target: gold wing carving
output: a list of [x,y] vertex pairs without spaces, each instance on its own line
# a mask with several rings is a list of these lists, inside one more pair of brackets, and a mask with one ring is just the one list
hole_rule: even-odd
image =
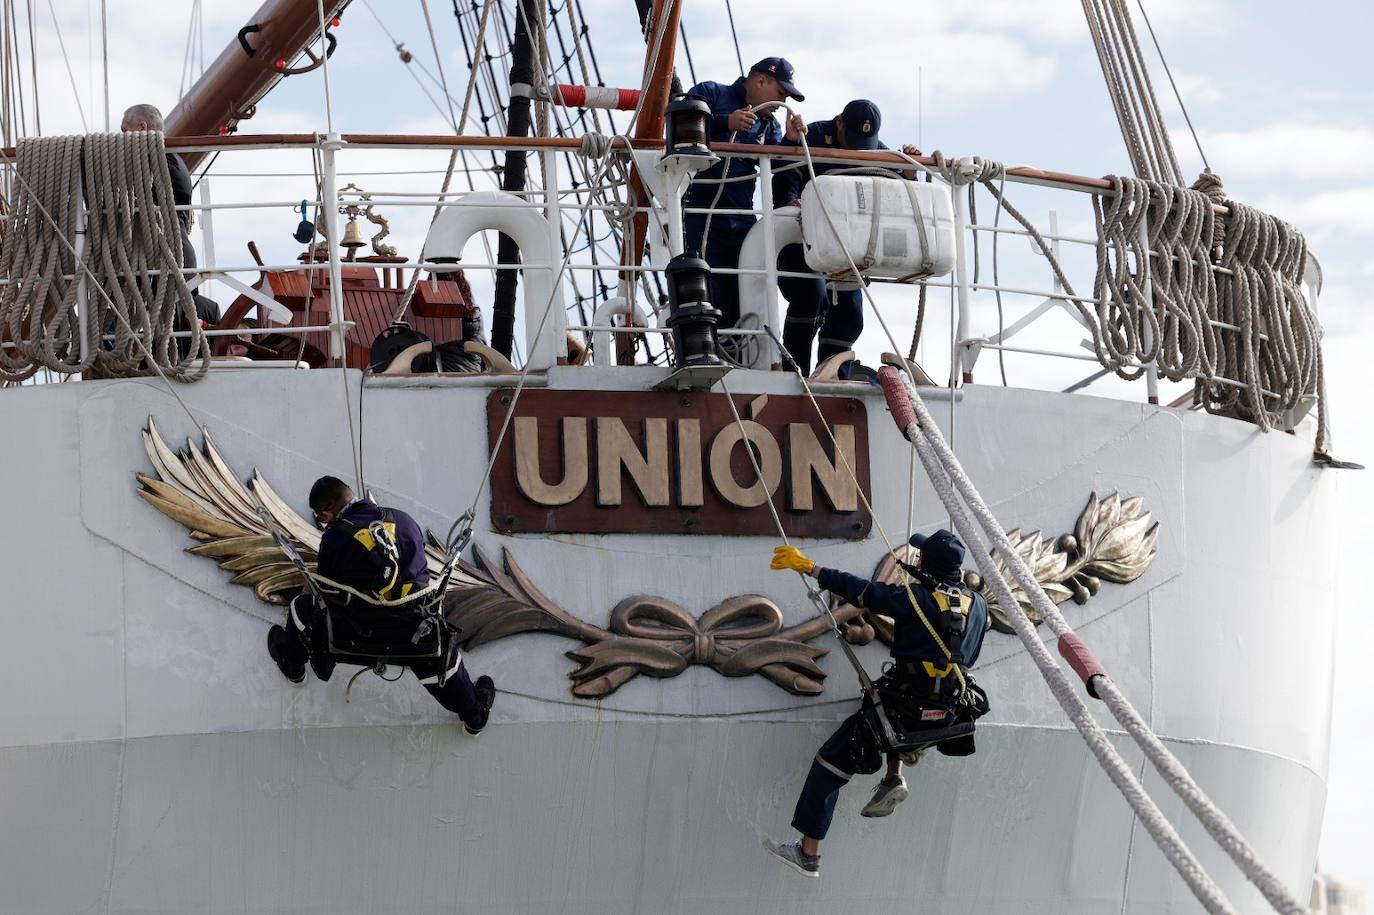
[[[796,695],[819,695],[826,674],[815,662],[827,651],[805,643],[825,631],[824,624],[805,624],[782,632],[782,611],[769,599],[754,594],[732,597],[697,618],[673,603],[649,595],[625,599],[612,611],[609,630],[594,626],[565,611],[538,588],[505,548],[495,560],[474,544],[472,564],[458,563],[443,599],[447,618],[459,628],[462,644],[468,648],[526,632],[550,632],[580,641],[586,646],[566,653],[581,666],[569,674],[574,696],[602,699],[636,676],[672,677],[694,664],[710,666],[728,678],[759,674]],[[238,481],[205,429],[200,447],[190,440],[179,453],[167,445],[151,417],[142,437],[154,474],[136,473],[141,497],[164,515],[181,524],[198,543],[187,552],[217,561],[235,584],[250,586],[264,602],[285,606],[305,585],[302,575],[279,548],[258,513],[261,507],[314,569],[321,534],[282,500],[256,470],[245,485]],[[445,551],[431,533],[425,550],[432,575],[441,573]]]
[[[1074,533],[1043,539],[1040,531],[1023,534],[1018,528],[1008,532],[1008,538],[1051,600],[1058,605],[1071,598],[1082,605],[1099,592],[1103,580],[1124,585],[1141,577],[1155,559],[1159,525],[1144,508],[1142,497],[1121,498],[1116,492],[1103,498],[1094,492],[1077,522]],[[891,619],[836,601],[836,614],[852,615],[851,632],[862,640],[865,631],[852,628],[862,623],[870,627],[868,638],[875,634],[890,645],[893,627]],[[1015,631],[986,582],[976,572],[965,571],[965,584],[986,598],[994,629],[1011,634]],[[992,559],[1011,585],[1013,596],[1031,619],[1038,624],[1043,620],[1019,585],[1012,579],[1003,558],[994,550]],[[907,576],[894,557],[887,553],[877,565],[873,579],[899,585]],[[902,561],[915,565],[920,552],[906,544],[897,549]]]
[[[202,445],[188,439],[183,450],[175,451],[165,442],[151,416],[142,438],[154,475],[136,473],[140,496],[162,514],[181,524],[198,544],[187,549],[188,553],[216,560],[221,568],[232,573],[231,583],[251,587],[262,601],[283,606],[306,585],[302,576],[276,544],[258,513],[264,509],[278,528],[287,535],[310,568],[314,569],[321,533],[284,501],[256,469],[245,484],[240,482],[221,455],[207,429],[202,429]],[[451,579],[450,593],[483,584],[460,568]],[[437,574],[444,563],[443,550],[431,543],[425,552],[431,571]]]

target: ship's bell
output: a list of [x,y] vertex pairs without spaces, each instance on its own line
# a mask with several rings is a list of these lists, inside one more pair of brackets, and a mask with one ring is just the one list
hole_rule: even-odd
[[346,226],[344,235],[341,244],[342,247],[352,249],[363,247],[366,243],[363,237],[361,228],[355,219],[350,219]]

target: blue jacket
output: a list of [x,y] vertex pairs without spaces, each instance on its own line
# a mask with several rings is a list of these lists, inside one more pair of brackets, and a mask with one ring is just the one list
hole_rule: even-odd
[[[370,501],[358,500],[348,504],[323,532],[318,557],[318,571],[320,575],[367,594],[375,594],[388,583],[379,579],[379,567],[370,550],[357,535],[360,530],[365,532],[371,523],[383,519],[383,508]],[[394,535],[398,550],[400,568],[395,591],[388,596],[393,599],[402,597],[400,586],[410,582],[417,586],[427,583],[429,578],[423,533],[413,518],[401,510],[391,509],[395,526]]]
[[[732,142],[728,120],[731,113],[748,106],[743,77],[728,85],[707,81],[694,86],[688,94],[704,101],[711,107],[710,138],[712,143]],[[772,115],[762,115],[749,130],[735,134],[733,142],[779,146],[783,138],[783,130]],[[725,183],[716,207],[724,209],[745,209],[752,208],[756,181],[752,179]],[[757,165],[753,159],[734,158],[717,163],[697,174],[697,179],[716,179],[721,177],[725,161],[729,162],[729,177],[757,175]],[[710,207],[720,184],[705,184],[694,181],[685,194],[684,205],[690,207]]]
[[[774,205],[780,207],[799,199],[805,186],[812,179],[804,159],[795,167],[788,167],[790,163],[775,163],[775,175],[773,179]],[[806,141],[808,148],[815,149],[842,150],[846,148],[840,144],[837,127],[834,118],[829,120],[813,122],[807,125]],[[814,160],[815,174],[820,175],[836,169],[852,167]],[[801,146],[799,142],[784,139],[783,145]],[[878,149],[889,149],[880,140]],[[786,169],[780,172],[776,169]]]
[[[945,657],[913,609],[904,586],[876,582],[834,569],[822,567],[818,579],[820,587],[841,597],[849,603],[892,618],[895,624],[895,632],[891,655],[895,658],[926,660],[943,664]],[[973,593],[963,645],[964,665],[970,668],[978,658],[988,626],[988,610],[986,602],[980,594]],[[940,611],[930,591],[918,581],[913,580],[910,585],[911,591],[928,619],[935,620]]]

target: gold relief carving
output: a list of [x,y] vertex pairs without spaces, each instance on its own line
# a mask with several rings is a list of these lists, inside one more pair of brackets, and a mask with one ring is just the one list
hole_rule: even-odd
[[532,501],[545,506],[564,505],[576,499],[586,487],[589,473],[587,420],[583,417],[563,417],[561,421],[563,477],[557,484],[550,485],[544,482],[540,466],[539,434],[535,417],[516,417],[513,422],[514,445],[516,457],[516,483],[521,492]]
[[[460,628],[463,646],[470,648],[525,632],[550,632],[584,643],[566,654],[579,664],[569,675],[575,697],[602,699],[636,676],[673,677],[695,664],[709,667],[730,678],[758,674],[796,695],[820,695],[826,674],[816,663],[828,650],[807,643],[830,631],[830,621],[818,616],[784,629],[781,609],[767,597],[747,594],[726,599],[698,617],[666,598],[643,595],[624,598],[610,612],[607,628],[592,625],[560,607],[540,590],[504,548],[497,562],[474,544],[472,564],[459,563],[443,601],[449,619]],[[137,472],[140,496],[160,512],[183,526],[197,543],[187,552],[216,560],[236,584],[252,587],[260,600],[285,606],[305,582],[263,525],[257,509],[264,508],[313,569],[319,545],[319,532],[285,503],[256,470],[245,486],[234,476],[206,432],[200,447],[189,441],[179,454],[166,445],[151,419],[142,437],[156,477]],[[1086,601],[1105,581],[1128,583],[1143,574],[1154,558],[1158,526],[1143,509],[1142,500],[1093,495],[1074,532],[1051,541],[1013,531],[1010,537],[1053,599]],[[862,644],[876,637],[891,642],[892,620],[840,602],[833,613],[847,641]],[[905,574],[892,556],[886,556],[875,571],[875,579],[895,582]],[[437,574],[445,557],[433,538],[426,551],[431,574]],[[566,471],[556,490],[575,478],[575,454],[565,454]],[[990,607],[998,629],[1009,628],[999,607]],[[587,427],[565,416],[564,431]],[[904,546],[901,559],[912,562],[918,554]],[[984,591],[983,583],[969,573],[969,586]]]
[[669,504],[668,424],[666,418],[652,417],[643,420],[644,452],[640,450],[631,437],[622,419],[614,417],[596,417],[596,441],[598,476],[597,503],[602,506],[618,506],[622,504],[622,469],[629,475],[645,505],[662,507]]
[[794,423],[787,426],[789,462],[789,509],[807,511],[813,510],[812,484],[813,476],[834,511],[850,512],[858,508],[858,492],[852,476],[846,469],[846,460],[851,468],[855,462],[855,440],[853,426],[836,426],[833,432],[844,460],[837,454],[832,462],[815,431],[808,424]]
[[679,504],[684,507],[701,507],[704,503],[704,497],[701,452],[701,424],[699,419],[678,419],[676,423],[678,446],[678,494]]
[[[729,503],[740,508],[755,508],[763,505],[779,487],[782,475],[782,457],[776,440],[768,429],[753,420],[744,420],[740,423],[722,428],[710,446],[708,466],[712,485],[716,492]],[[754,481],[746,487],[738,483],[731,466],[734,449],[746,440],[753,446],[762,474],[762,486],[751,466],[749,476]]]

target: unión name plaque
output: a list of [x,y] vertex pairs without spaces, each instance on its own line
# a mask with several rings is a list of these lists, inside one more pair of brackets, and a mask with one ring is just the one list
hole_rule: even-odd
[[[865,539],[873,521],[858,492],[870,493],[866,406],[858,398],[818,397],[822,418],[807,397],[795,395],[733,396],[742,422],[737,423],[723,394],[523,390],[492,471],[492,527],[506,533],[674,533],[768,535],[777,533],[766,503],[771,498],[789,536]],[[496,442],[514,391],[497,389],[487,400],[489,447]],[[767,487],[762,486],[745,447],[752,447]]]

